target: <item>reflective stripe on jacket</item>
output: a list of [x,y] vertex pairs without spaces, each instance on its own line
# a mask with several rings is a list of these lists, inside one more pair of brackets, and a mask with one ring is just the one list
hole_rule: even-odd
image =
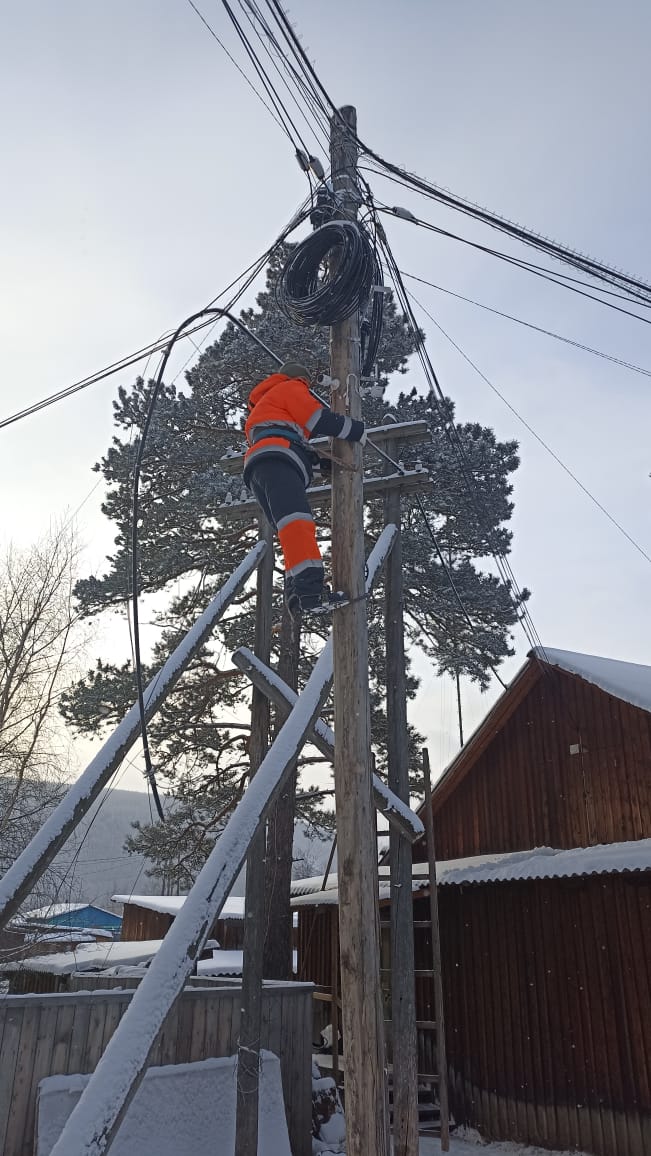
[[[245,454],[245,475],[255,459],[271,456],[280,456],[287,459],[298,469],[307,485],[311,479],[311,454],[306,443],[323,409],[303,380],[276,373],[266,378],[253,389],[249,398],[249,415],[245,424],[245,431],[249,447]],[[269,427],[269,435],[265,436],[265,427]]]

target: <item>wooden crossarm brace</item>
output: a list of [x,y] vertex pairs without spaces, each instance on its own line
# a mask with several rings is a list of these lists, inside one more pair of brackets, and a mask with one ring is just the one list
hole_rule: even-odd
[[[368,428],[367,432],[368,438],[376,444],[382,446],[388,441],[414,445],[421,444],[432,440],[431,430],[426,422],[418,420],[404,423],[389,423],[382,426]],[[217,460],[217,464],[224,473],[236,475],[242,473],[244,458],[244,452],[232,450]],[[317,438],[310,441],[310,446],[316,450],[323,447],[328,447],[331,439],[323,438]]]
[[[22,853],[0,881],[0,929],[8,923],[117,769],[140,733],[141,723],[139,707],[136,702],[130,709],[79,778],[72,786]],[[240,564],[146,688],[144,698],[146,719],[151,718],[162,704],[192,659],[206,642],[216,624],[261,560],[266,548],[264,543],[257,543]]]
[[[296,758],[320,714],[333,680],[333,651],[331,638],[325,645],[297,702],[250,783],[235,811],[213,849],[142,980],[51,1152],[51,1156],[101,1156],[109,1150],[126,1112],[143,1078],[158,1036],[182,992],[247,855],[248,848],[287,779]],[[397,532],[394,524],[385,527],[369,556],[366,587],[369,591],[392,546]]]
[[[232,654],[232,661],[270,700],[286,717],[294,706],[298,698],[297,694],[270,668],[263,663],[246,647],[241,647]],[[374,773],[372,779],[373,795],[376,808],[412,845],[424,835],[424,827],[419,817],[380,780]],[[334,756],[334,732],[321,719],[317,719],[308,739],[332,762]]]

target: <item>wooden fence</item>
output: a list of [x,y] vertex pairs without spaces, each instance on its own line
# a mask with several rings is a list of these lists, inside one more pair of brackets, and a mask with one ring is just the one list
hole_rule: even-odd
[[[124,981],[121,987],[55,994],[5,997],[0,1000],[0,1151],[3,1156],[33,1156],[36,1102],[39,1081],[49,1075],[93,1072],[133,995]],[[279,1056],[291,1146],[294,1156],[311,1156],[311,1069],[312,985],[278,984],[264,985],[261,1045]],[[152,1066],[191,1062],[211,1057],[232,1055],[237,1051],[242,987],[232,984],[187,987],[168,1019],[158,1039],[151,1060]],[[74,981],[90,986],[91,976],[78,976]],[[135,986],[137,980],[125,981]]]

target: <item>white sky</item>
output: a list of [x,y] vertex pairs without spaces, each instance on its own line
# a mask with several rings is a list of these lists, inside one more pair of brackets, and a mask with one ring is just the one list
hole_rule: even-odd
[[[1,256],[0,315],[0,418],[153,340],[213,296],[269,245],[307,191],[290,145],[184,0],[32,2],[2,6],[0,97],[4,178],[0,187]],[[651,275],[648,226],[649,6],[642,0],[549,0],[543,5],[511,0],[406,0],[402,3],[300,0],[290,15],[334,100],[357,105],[360,135],[382,154],[476,202],[642,277]],[[640,662],[649,662],[649,564],[605,519],[424,316],[433,361],[461,420],[479,420],[521,443],[522,465],[516,476],[513,565],[518,581],[534,590],[529,609],[545,644]],[[647,379],[426,288],[407,283],[445,329],[632,535],[650,552],[651,399]],[[55,518],[78,509],[88,573],[100,567],[113,535],[99,511],[101,489],[91,468],[112,438],[112,397],[135,376],[130,371],[0,433],[1,536],[27,544]],[[387,221],[389,238],[402,269],[651,369],[651,332],[641,324],[401,222]],[[426,731],[436,771],[456,749],[454,689],[426,671],[414,721]],[[447,228],[503,246],[500,237],[374,177],[375,192]],[[242,64],[243,59],[221,3],[201,0],[198,6]],[[465,687],[466,726],[477,723],[495,695],[481,697]],[[520,633],[506,676],[514,675],[529,647]],[[111,645],[118,649],[123,632],[114,624]],[[132,770],[120,785],[141,785]]]

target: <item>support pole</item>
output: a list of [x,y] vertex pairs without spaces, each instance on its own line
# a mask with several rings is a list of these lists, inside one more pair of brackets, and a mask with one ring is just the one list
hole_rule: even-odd
[[440,1115],[441,1147],[442,1152],[449,1152],[449,1112],[447,1068],[440,943],[434,829],[432,805],[430,767],[428,750],[424,748],[422,752],[422,761],[424,784],[424,817],[429,873],[430,907],[430,915],[432,930],[432,954],[437,1042],[437,1073],[439,1080],[438,1090]]
[[[101,1156],[109,1150],[122,1120],[144,1076],[158,1035],[182,992],[245,859],[250,843],[272,804],[316,720],[329,693],[333,674],[332,642],[328,641],[318,658],[298,702],[265,758],[208,858],[140,984],[56,1142],[49,1156]],[[392,546],[395,527],[385,528],[368,558],[368,591]]]
[[[412,855],[409,843],[394,828],[390,828],[391,936],[391,1051],[393,1078],[393,1139],[395,1156],[418,1156],[418,1105],[416,1008],[415,997],[412,873]],[[398,526],[398,533],[386,570],[385,601],[388,783],[391,790],[405,803],[409,803],[409,754],[406,701],[407,696],[404,639],[400,491],[389,490],[384,501],[384,521]],[[389,442],[386,450],[391,457],[397,457],[397,443]]]
[[[348,1156],[385,1156],[388,1152],[388,1134],[383,1013],[380,988],[378,883],[377,856],[371,788],[367,612],[364,601],[355,601],[335,613],[333,627],[334,659],[335,753],[334,769],[338,846],[339,916],[341,961],[342,1021],[346,1081],[346,1131]],[[334,464],[332,491],[332,565],[334,586],[358,600],[364,591],[362,454],[360,446],[341,442],[337,454],[353,471]],[[360,372],[361,364],[359,315],[355,314],[331,328],[330,344],[331,376],[339,382],[331,397],[333,410],[361,418]],[[356,110],[348,105],[331,119],[331,166],[333,189],[339,196],[342,215],[356,220],[359,194],[357,180]]]
[[[292,913],[290,905],[296,790],[296,764],[270,812],[267,828],[267,844],[265,890],[265,920],[268,931],[264,945],[264,974],[267,979],[292,980]],[[280,649],[277,675],[296,693],[298,685],[298,670],[300,658],[301,625],[299,616],[290,615],[285,604],[280,629]],[[276,707],[274,722],[274,738],[279,732],[287,713]]]
[[[232,654],[233,664],[262,689],[279,711],[283,719],[288,716],[298,697],[280,677],[278,673],[260,663],[248,648],[242,646]],[[374,773],[372,779],[372,789],[375,808],[411,845],[423,838],[425,833],[423,824],[419,817],[388,788]],[[329,761],[334,762],[334,731],[320,718],[308,738]]]
[[[119,766],[140,733],[141,725],[139,706],[135,703],[32,840],[0,881],[0,929],[6,926]],[[247,555],[208,606],[147,687],[144,696],[146,720],[150,719],[159,708],[193,658],[205,643],[216,624],[260,561],[265,549],[259,542]]]
[[[265,929],[265,825],[261,824],[250,845],[247,861],[243,955],[241,1020],[238,1046],[235,1156],[258,1156],[258,1113],[263,971],[263,956]],[[257,579],[254,654],[266,664],[270,661],[274,553],[271,527],[261,515],[259,522],[259,537],[266,547],[265,557],[258,569]],[[249,745],[250,779],[254,776],[268,749],[270,713],[269,700],[254,685],[252,692],[250,741]]]

